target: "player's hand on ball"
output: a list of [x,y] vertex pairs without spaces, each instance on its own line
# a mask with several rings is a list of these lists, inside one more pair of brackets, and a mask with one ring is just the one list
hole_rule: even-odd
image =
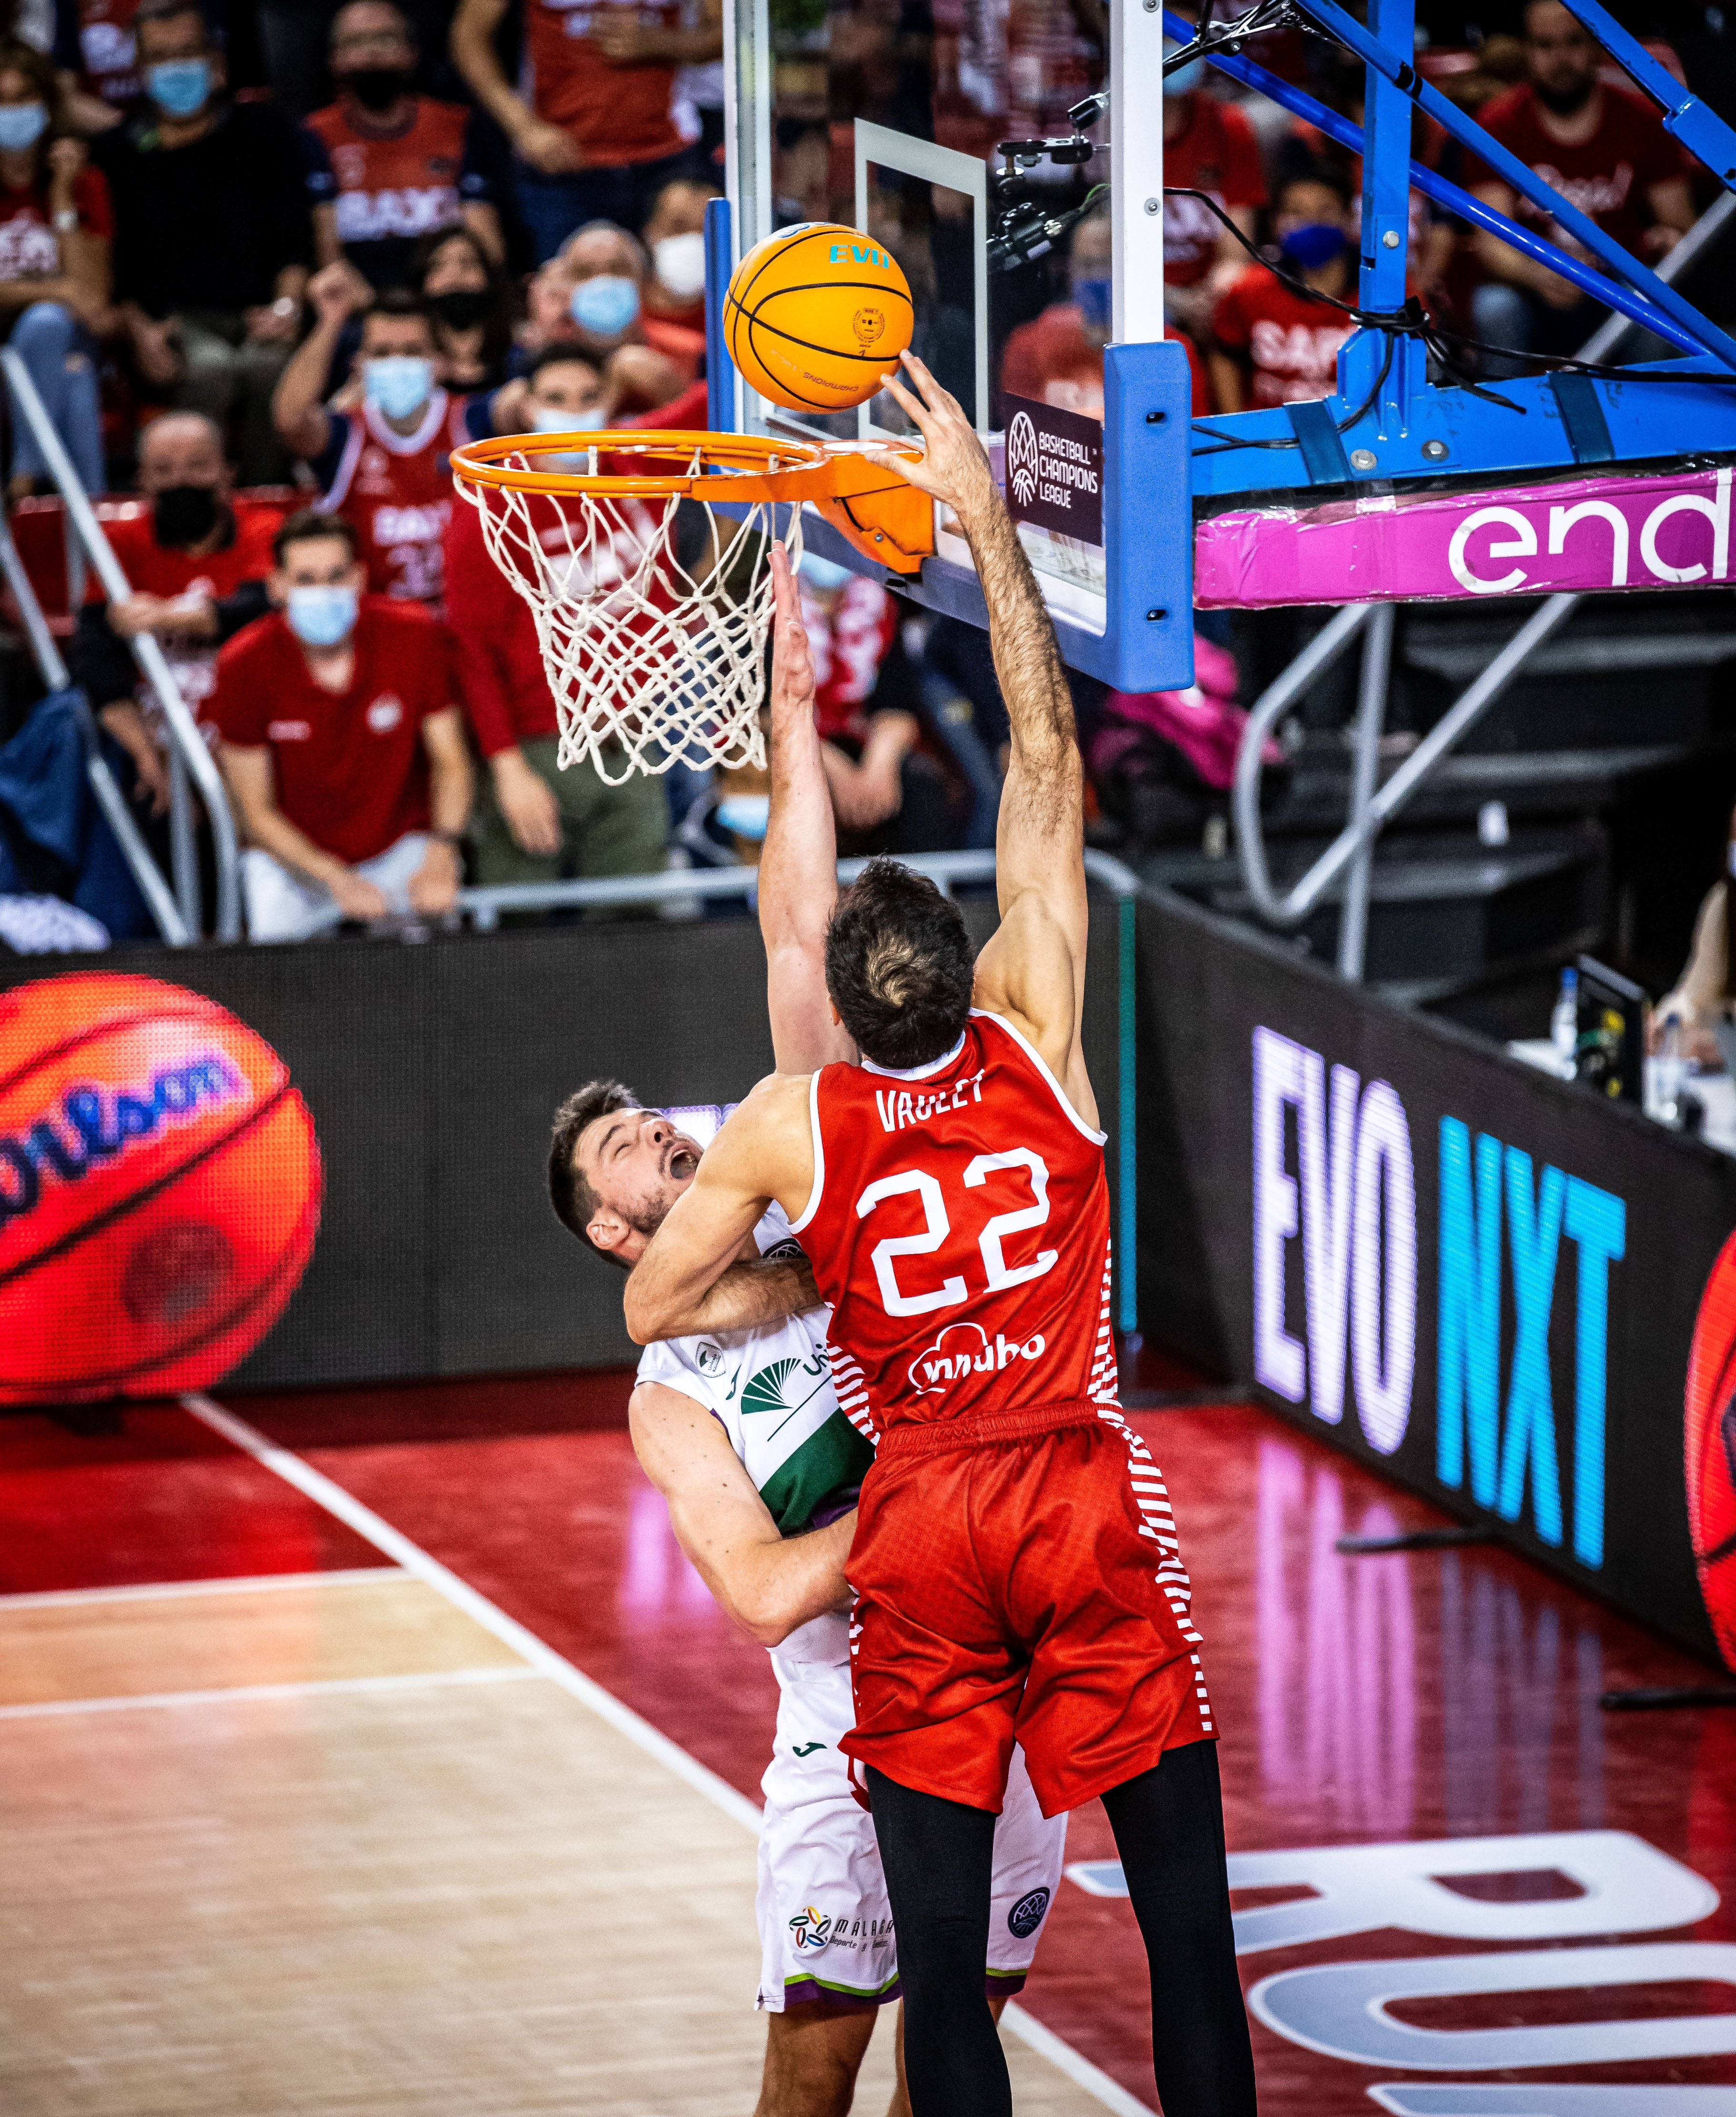
[[919,431],[925,445],[923,455],[912,459],[891,445],[880,453],[914,486],[951,508],[964,520],[996,497],[993,478],[987,455],[958,401],[938,384],[920,360],[907,351],[900,357],[905,375],[887,374],[882,384]]
[[793,713],[812,713],[815,686],[811,648],[802,615],[799,593],[786,549],[781,542],[773,543],[771,557],[776,615],[771,703],[774,727]]

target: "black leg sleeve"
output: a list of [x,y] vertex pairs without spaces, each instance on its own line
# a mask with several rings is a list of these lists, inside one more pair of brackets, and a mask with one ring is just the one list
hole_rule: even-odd
[[984,1991],[995,1817],[992,1813],[900,1786],[870,1766],[866,1774],[893,1918],[904,2001],[906,2072],[913,2117],[1011,2117],[1012,2100],[1005,2059]]
[[1158,1765],[1103,1796],[1150,1964],[1155,2075],[1164,2117],[1255,2117],[1256,2097],[1249,2028],[1236,1963],[1215,1743],[1206,1740],[1167,1751]]

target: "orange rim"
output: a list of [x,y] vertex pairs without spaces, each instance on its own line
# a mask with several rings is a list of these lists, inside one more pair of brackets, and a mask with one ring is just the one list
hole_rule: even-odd
[[[708,499],[784,501],[825,495],[832,482],[833,459],[817,443],[706,432],[615,429],[608,431],[500,436],[467,443],[452,451],[450,461],[454,477],[475,486],[560,496],[687,497],[702,487]],[[574,452],[589,449],[614,459],[635,454],[690,464],[697,454],[707,469],[725,474],[716,479],[702,474],[601,474],[509,468],[500,459],[516,454]]]

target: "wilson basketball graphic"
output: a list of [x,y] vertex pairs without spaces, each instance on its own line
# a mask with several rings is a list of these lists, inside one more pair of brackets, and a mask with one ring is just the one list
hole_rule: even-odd
[[749,385],[773,403],[794,411],[834,412],[865,403],[909,343],[914,316],[908,283],[891,253],[854,229],[834,224],[804,224],[780,231],[749,251],[732,276],[724,305],[724,329],[731,357]]
[[249,1352],[277,1318],[301,1277],[314,1245],[321,1194],[320,1163],[311,1119],[281,1059],[254,1031],[214,1001],[149,977],[94,973],[46,979],[0,994],[0,1402],[76,1401],[118,1395],[144,1395],[208,1386]]
[[1689,1357],[1685,1400],[1685,1475],[1690,1533],[1702,1595],[1721,1652],[1728,1665],[1736,1670],[1736,1235],[1733,1235],[1720,1251],[1703,1294]]

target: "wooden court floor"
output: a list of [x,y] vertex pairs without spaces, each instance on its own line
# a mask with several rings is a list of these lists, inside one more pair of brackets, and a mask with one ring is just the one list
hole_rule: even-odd
[[[0,1598],[0,2107],[12,2117],[253,2117],[316,2111],[332,2117],[594,2112],[600,2117],[735,2117],[753,2107],[765,2026],[754,2012],[753,1843],[748,1829],[429,1583],[396,1566]],[[1046,2059],[1011,2041],[1020,2108],[1057,2117],[1100,2108]],[[878,2036],[858,2106],[882,2109],[891,2088],[891,2037]]]
[[[547,2111],[616,2117],[749,2117],[760,2069],[752,1828],[776,1695],[764,1653],[731,1630],[678,1550],[624,1436],[624,1377],[140,1405],[113,1425],[0,1415],[0,2117],[472,2117]],[[1605,1687],[1705,1681],[1706,1670],[1498,1548],[1347,1559],[1336,1539],[1429,1524],[1430,1510],[1260,1413],[1225,1406],[1142,1417],[1172,1492],[1205,1635],[1265,2117],[1736,2117],[1736,1713],[1601,1713]],[[1008,2048],[1021,2114],[1151,2111],[1144,1959],[1099,1807],[1071,1819],[1069,1862]],[[1253,1921],[1347,1886],[1365,1898],[1355,1918],[1275,1936]],[[877,2117],[891,2091],[890,2036],[872,2047],[856,2108]],[[1415,1909],[1447,1866],[1457,1913]],[[1576,1880],[1586,1859],[1613,1861],[1626,1884]]]

